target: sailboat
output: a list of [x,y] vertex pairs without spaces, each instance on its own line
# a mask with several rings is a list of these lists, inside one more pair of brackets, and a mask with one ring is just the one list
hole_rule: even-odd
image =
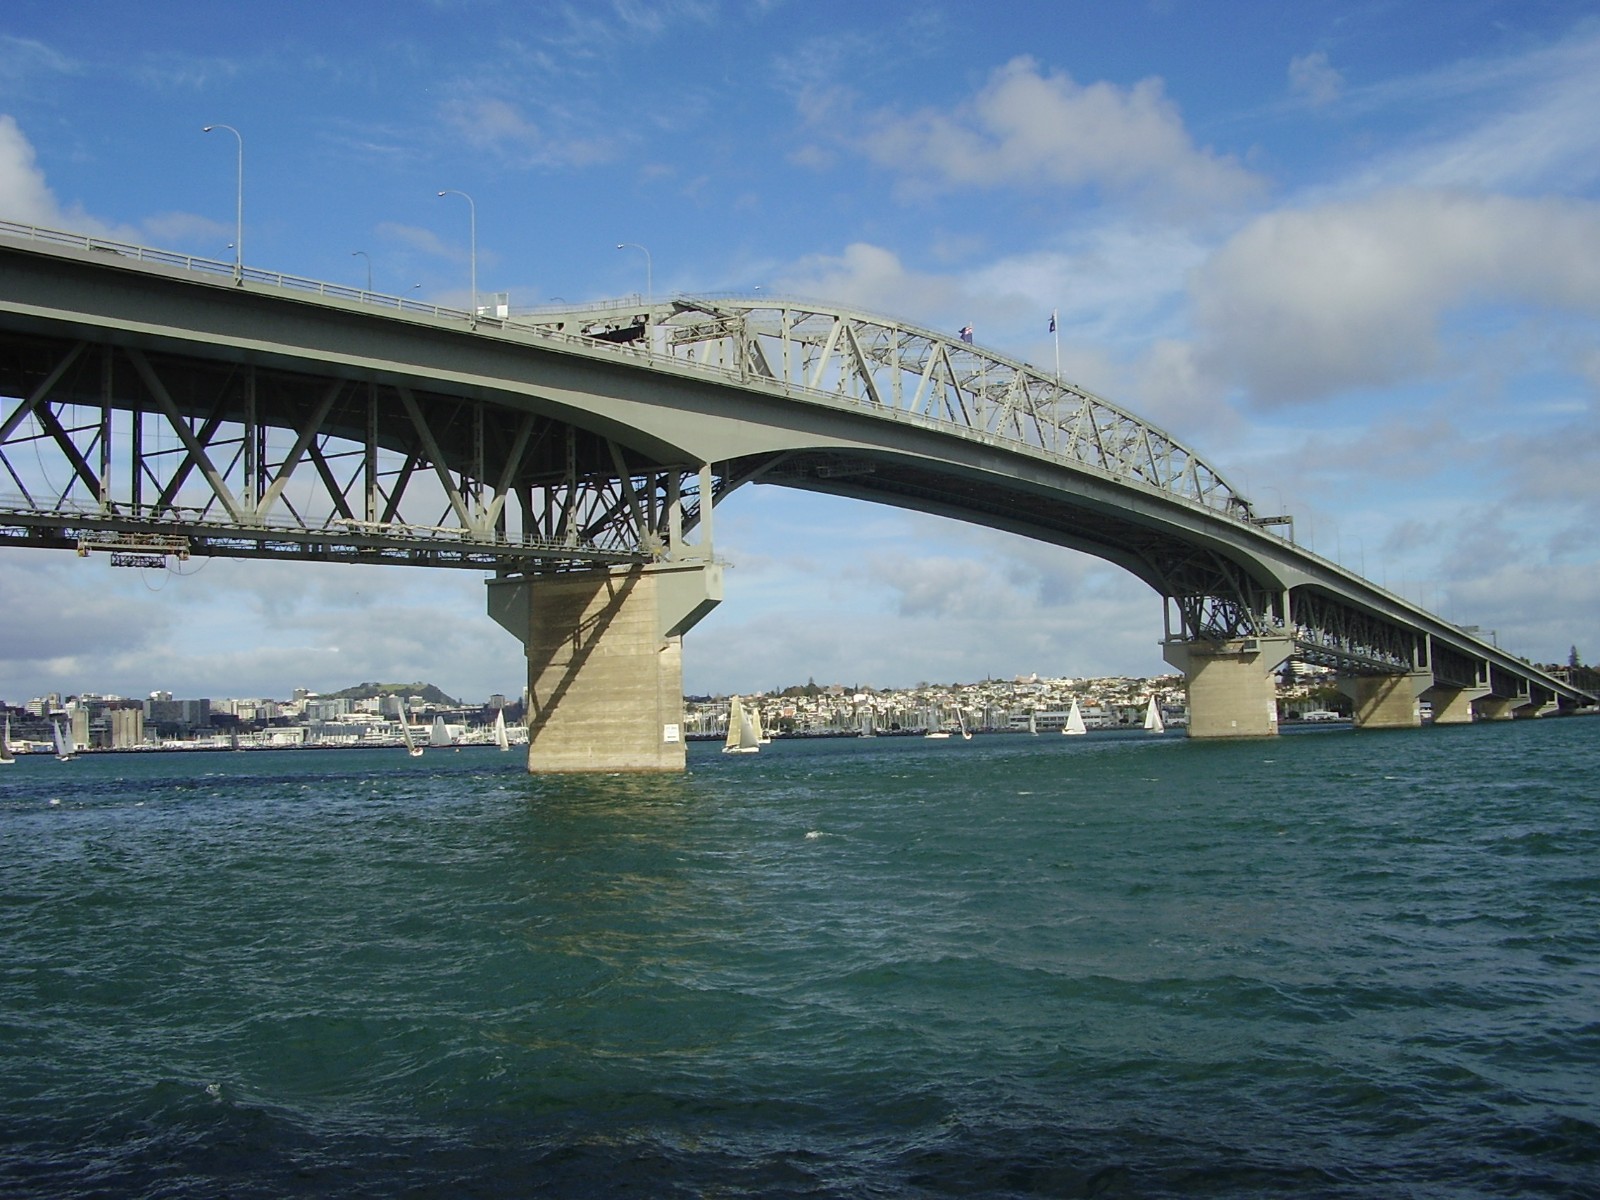
[[1143,725],[1145,731],[1158,734],[1164,732],[1164,723],[1154,696],[1149,697]]
[[1037,710],[1030,708],[1027,715],[1027,730],[1030,735],[1038,735],[1037,718]]
[[430,731],[430,745],[436,747],[448,747],[453,745],[454,740],[442,715],[436,717]]
[[499,751],[509,751],[509,738],[504,716],[504,708],[498,709],[494,730],[494,738]]
[[51,725],[56,757],[63,762],[71,760],[72,754],[66,742],[65,732],[61,722],[52,719]]
[[420,757],[424,752],[423,748],[415,743],[412,733],[408,707],[403,702],[400,707],[400,722],[403,739],[408,752],[411,757]]
[[1062,730],[1063,735],[1081,735],[1086,734],[1087,728],[1079,706],[1078,700],[1074,698],[1065,724]]
[[3,731],[0,731],[0,765],[7,765],[14,764],[15,760],[11,747],[10,724],[9,715],[4,720]]
[[965,723],[964,714],[959,705],[956,709],[956,714],[960,735],[963,740],[970,740],[972,735]]
[[923,737],[929,739],[949,739],[950,732],[942,728],[939,719],[939,712],[935,709],[929,709],[926,716],[927,725]]
[[728,726],[723,753],[758,753],[760,748],[759,716],[752,717],[751,713],[746,711],[739,697],[735,696],[731,699],[728,717]]

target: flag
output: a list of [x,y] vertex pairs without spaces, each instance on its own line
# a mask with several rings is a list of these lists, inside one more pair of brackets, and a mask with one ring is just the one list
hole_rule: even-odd
[[970,324],[962,327],[960,331],[960,338],[962,342],[972,344],[974,332],[973,328]]
[[1048,332],[1055,333],[1057,330],[1057,311],[1052,309],[1048,327]]

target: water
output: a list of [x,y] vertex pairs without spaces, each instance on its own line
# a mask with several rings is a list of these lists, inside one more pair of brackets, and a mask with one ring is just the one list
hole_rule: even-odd
[[0,771],[0,1191],[6,1197],[309,1197],[1600,1196],[1600,722],[1579,719],[1382,734],[1322,731],[1235,745],[1124,735],[780,742],[748,757],[694,744],[682,778],[532,779],[494,750],[299,752],[24,759]]

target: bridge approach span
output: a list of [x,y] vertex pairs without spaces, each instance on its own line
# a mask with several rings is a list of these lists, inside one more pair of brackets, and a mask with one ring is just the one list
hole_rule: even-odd
[[[652,305],[626,301],[502,317],[470,314],[252,270],[236,285],[229,265],[40,230],[0,228],[0,355],[0,454],[14,491],[0,517],[0,536],[34,545],[149,545],[154,537],[180,539],[190,552],[423,563],[495,570],[491,609],[530,646],[530,676],[576,713],[579,674],[598,675],[596,641],[579,667],[539,641],[541,595],[587,596],[569,619],[618,641],[625,610],[651,608],[649,639],[670,646],[721,594],[710,538],[711,502],[749,481],[804,488],[939,513],[1095,554],[1134,572],[1165,598],[1168,657],[1189,676],[1198,735],[1267,733],[1271,672],[1292,655],[1340,668],[1372,723],[1412,723],[1423,689],[1453,718],[1574,707],[1587,695],[1282,537],[1218,471],[1168,434],[1119,407],[1014,360],[930,330],[833,306],[786,301],[682,297]],[[674,680],[661,679],[646,707],[667,766],[682,760],[671,740]],[[28,465],[48,450],[61,466],[47,483]]]

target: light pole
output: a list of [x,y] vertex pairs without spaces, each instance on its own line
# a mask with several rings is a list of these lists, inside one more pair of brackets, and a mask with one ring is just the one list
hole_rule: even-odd
[[229,124],[214,123],[203,127],[202,131],[208,133],[216,129],[225,129],[234,135],[238,143],[237,166],[236,209],[236,226],[234,280],[236,284],[242,283],[243,180],[243,141],[240,132]]
[[372,277],[372,269],[370,255],[366,252],[362,250],[352,251],[352,256],[361,256],[366,260],[367,278],[366,292],[370,294],[373,290]]
[[471,320],[475,326],[478,316],[477,265],[475,203],[471,197],[464,192],[454,189],[446,189],[438,192],[439,198],[451,194],[462,196],[469,206],[470,270],[471,306]]
[[647,291],[646,296],[647,306],[653,306],[653,281],[652,277],[653,267],[651,256],[648,248],[636,243],[619,243],[615,247],[620,250],[628,247],[640,249],[644,254],[646,259],[647,281]]

